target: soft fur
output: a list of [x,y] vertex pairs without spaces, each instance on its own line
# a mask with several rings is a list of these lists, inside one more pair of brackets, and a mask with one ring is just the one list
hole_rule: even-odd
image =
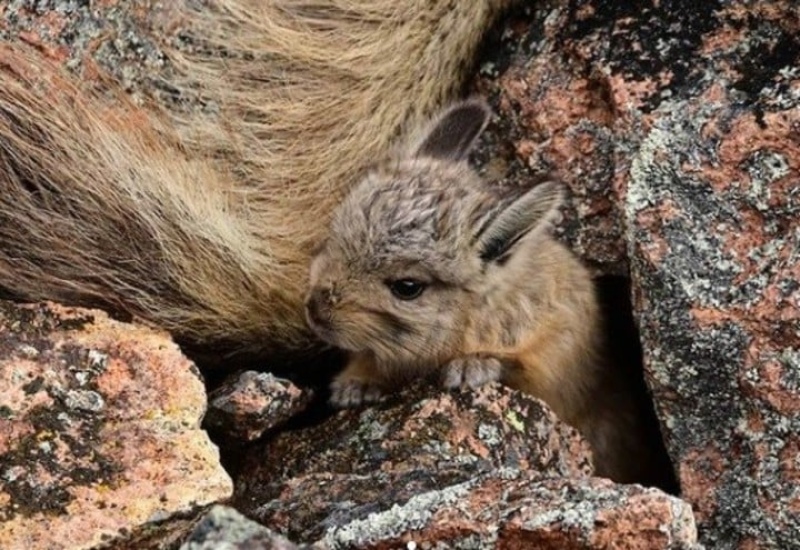
[[312,245],[325,232],[332,209],[373,159],[384,155],[405,124],[414,122],[458,91],[484,32],[509,0],[398,2],[394,0],[213,0],[184,15],[191,48],[163,46],[172,63],[170,87],[209,104],[209,109],[151,114],[118,98],[112,105],[67,78],[38,53],[0,44],[0,288],[24,299],[56,299],[73,304],[101,305],[139,316],[174,333],[180,340],[212,349],[219,344],[264,355],[280,349],[298,354],[316,341],[303,321],[302,300]]
[[[545,400],[562,419],[578,427],[592,444],[597,472],[621,482],[647,481],[656,463],[650,459],[657,448],[651,447],[638,415],[635,397],[618,371],[603,362],[600,313],[590,274],[568,250],[550,237],[546,229],[561,203],[561,187],[549,181],[523,193],[502,193],[483,183],[466,163],[467,151],[490,117],[487,108],[477,100],[457,104],[436,118],[410,150],[368,174],[336,210],[327,239],[311,265],[307,318],[320,337],[350,353],[350,363],[332,385],[332,401],[343,407],[375,399],[408,379],[438,373],[446,387],[477,386],[496,379]],[[393,292],[399,281],[404,292],[419,282],[424,290],[410,298]]]

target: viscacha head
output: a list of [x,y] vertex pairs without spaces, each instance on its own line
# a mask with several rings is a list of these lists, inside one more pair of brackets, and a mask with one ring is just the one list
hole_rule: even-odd
[[422,136],[404,154],[367,174],[335,210],[329,236],[313,259],[310,270],[310,288],[306,301],[306,318],[317,335],[332,345],[351,351],[372,351],[380,360],[413,363],[445,361],[458,350],[467,316],[476,311],[475,303],[496,284],[510,256],[524,252],[523,242],[532,242],[561,203],[560,185],[543,183],[526,192],[504,193],[485,184],[467,164],[467,155],[488,121],[491,112],[483,102],[468,99],[445,110],[428,126]]

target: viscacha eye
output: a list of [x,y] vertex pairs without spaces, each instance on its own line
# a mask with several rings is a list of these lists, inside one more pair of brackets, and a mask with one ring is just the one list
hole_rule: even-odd
[[395,297],[402,300],[414,300],[420,296],[427,286],[427,283],[412,279],[399,279],[387,281],[387,285]]

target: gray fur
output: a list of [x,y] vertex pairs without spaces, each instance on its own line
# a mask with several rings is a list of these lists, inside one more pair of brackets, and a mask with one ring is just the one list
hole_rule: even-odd
[[[312,286],[340,299],[327,328],[310,321],[312,328],[331,343],[353,351],[372,351],[384,365],[418,363],[436,366],[439,357],[453,354],[463,339],[464,316],[487,303],[480,297],[503,283],[503,275],[482,256],[488,244],[504,238],[514,243],[522,255],[546,238],[544,230],[560,205],[560,186],[548,182],[514,198],[504,197],[483,182],[467,164],[465,144],[472,145],[489,120],[489,108],[473,99],[446,109],[428,126],[420,140],[401,157],[392,159],[366,176],[343,201],[334,214],[330,233],[315,262],[325,265],[311,271]],[[414,278],[430,285],[419,299],[407,303],[394,299],[384,283],[394,278]],[[515,330],[502,330],[504,342],[513,342]],[[502,325],[519,325],[520,320],[514,312]],[[467,132],[463,137],[447,133],[453,130]]]

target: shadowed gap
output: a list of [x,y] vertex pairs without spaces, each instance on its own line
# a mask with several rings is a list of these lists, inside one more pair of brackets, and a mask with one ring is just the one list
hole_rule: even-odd
[[638,408],[644,416],[642,418],[649,440],[660,447],[654,451],[658,461],[655,468],[659,475],[656,479],[651,480],[652,485],[674,495],[678,495],[680,490],[673,466],[663,442],[663,437],[650,394],[644,379],[642,348],[638,330],[633,316],[630,295],[630,282],[626,277],[620,276],[606,275],[595,278],[597,295],[601,306],[604,322],[604,337],[605,351],[613,368],[621,369],[629,384],[629,390],[633,392],[637,400]]

